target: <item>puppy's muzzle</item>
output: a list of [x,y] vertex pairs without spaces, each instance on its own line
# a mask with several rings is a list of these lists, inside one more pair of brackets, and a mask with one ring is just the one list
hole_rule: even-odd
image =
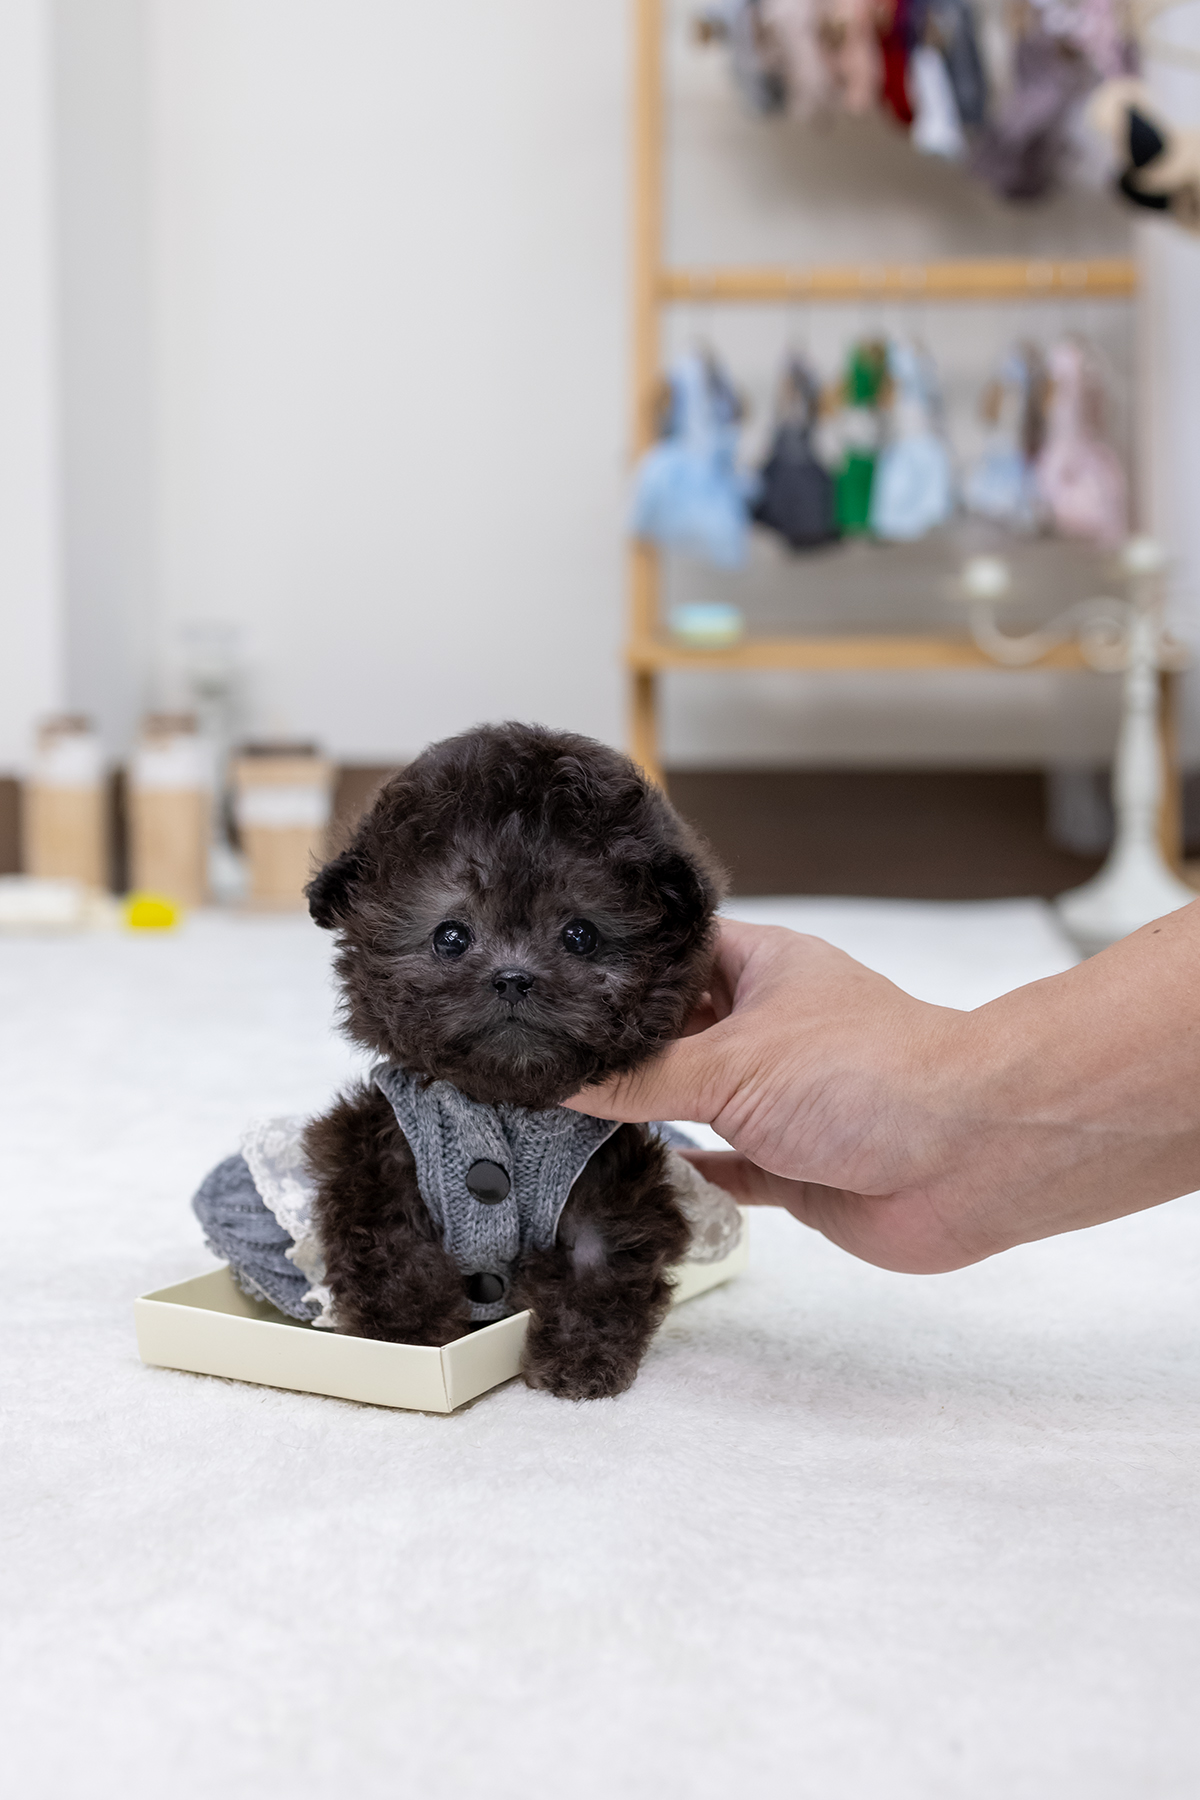
[[516,969],[498,971],[493,977],[492,986],[501,998],[512,1003],[522,1000],[529,994],[534,984],[534,977],[525,971]]

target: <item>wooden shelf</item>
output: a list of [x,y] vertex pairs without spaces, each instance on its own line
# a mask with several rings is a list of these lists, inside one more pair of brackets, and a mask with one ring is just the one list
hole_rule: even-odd
[[[672,670],[756,671],[777,670],[808,672],[968,670],[1008,668],[988,656],[965,634],[906,634],[877,635],[859,634],[747,638],[735,644],[709,649],[662,638],[645,638],[631,642],[626,651],[627,667],[636,675],[653,675]],[[1038,670],[1079,671],[1088,667],[1076,642],[1059,644],[1031,667]]]
[[697,301],[777,303],[799,301],[842,303],[870,299],[894,302],[1013,302],[1065,298],[1128,299],[1137,292],[1137,265],[1127,257],[1073,261],[994,259],[907,264],[824,265],[809,267],[733,267],[706,269],[664,269],[658,274],[657,295],[661,302]]
[[[1073,300],[1128,300],[1138,292],[1137,265],[1130,259],[983,259],[912,263],[865,262],[836,265],[668,268],[664,260],[664,177],[665,93],[663,0],[631,0],[634,12],[632,138],[632,340],[630,409],[633,453],[644,451],[655,438],[663,310],[678,302],[749,303],[994,303]],[[666,671],[857,671],[978,670],[1000,668],[964,633],[801,635],[750,638],[720,649],[700,649],[669,639],[660,618],[660,566],[657,552],[647,543],[631,542],[628,548],[628,637],[624,660],[629,687],[631,752],[652,777],[661,779],[658,678]],[[1057,646],[1033,668],[1072,672],[1087,667],[1075,643]]]

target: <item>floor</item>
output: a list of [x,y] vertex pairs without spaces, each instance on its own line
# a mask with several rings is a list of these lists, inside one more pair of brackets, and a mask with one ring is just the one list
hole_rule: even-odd
[[[755,1216],[748,1274],[678,1310],[659,1335],[635,1388],[620,1401],[570,1406],[512,1384],[450,1418],[405,1414],[142,1367],[134,1350],[131,1298],[208,1267],[186,1199],[249,1115],[320,1107],[353,1061],[332,1033],[326,939],[305,921],[198,917],[176,936],[0,940],[0,1177],[10,1269],[4,1312],[0,1687],[6,1783],[25,1800],[374,1796],[773,1800],[1184,1800],[1200,1788],[1195,1708],[1200,1659],[1200,1206],[1194,1199],[941,1278],[900,1278],[855,1263],[777,1211]],[[830,901],[738,903],[829,936],[918,994],[963,1007],[1064,966],[1070,955],[1042,904]]]

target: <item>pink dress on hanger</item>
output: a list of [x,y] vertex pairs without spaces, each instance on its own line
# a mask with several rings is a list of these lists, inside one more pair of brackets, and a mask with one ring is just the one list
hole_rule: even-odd
[[1049,510],[1056,529],[1065,535],[1090,539],[1102,546],[1114,549],[1127,535],[1127,490],[1124,472],[1114,450],[1101,435],[1103,388],[1094,356],[1081,341],[1067,337],[1051,347],[1045,360],[1051,385],[1046,414],[1046,438],[1033,468],[1038,490]]
[[823,0],[820,10],[819,35],[842,108],[850,114],[862,114],[871,110],[879,100],[883,77],[883,63],[876,26],[876,0]]
[[762,0],[762,20],[773,39],[784,68],[787,93],[787,109],[795,116],[806,118],[836,105],[838,99],[830,67],[820,40],[821,0]]

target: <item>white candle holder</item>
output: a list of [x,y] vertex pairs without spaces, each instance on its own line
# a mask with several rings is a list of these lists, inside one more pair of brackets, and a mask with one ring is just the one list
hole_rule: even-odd
[[1085,955],[1094,953],[1153,920],[1190,903],[1197,896],[1168,865],[1160,846],[1159,823],[1165,786],[1164,757],[1159,715],[1159,671],[1177,672],[1187,664],[1185,648],[1163,628],[1163,608],[1167,554],[1155,540],[1137,536],[1126,543],[1121,558],[1130,598],[1099,597],[1072,606],[1039,631],[1014,636],[999,630],[994,610],[1011,589],[1011,572],[1000,557],[974,557],[963,566],[962,587],[975,643],[995,662],[1011,667],[1032,667],[1060,643],[1075,638],[1088,665],[1102,672],[1124,672],[1122,712],[1113,772],[1114,841],[1103,867],[1090,881],[1059,896],[1056,906],[1064,927]]

